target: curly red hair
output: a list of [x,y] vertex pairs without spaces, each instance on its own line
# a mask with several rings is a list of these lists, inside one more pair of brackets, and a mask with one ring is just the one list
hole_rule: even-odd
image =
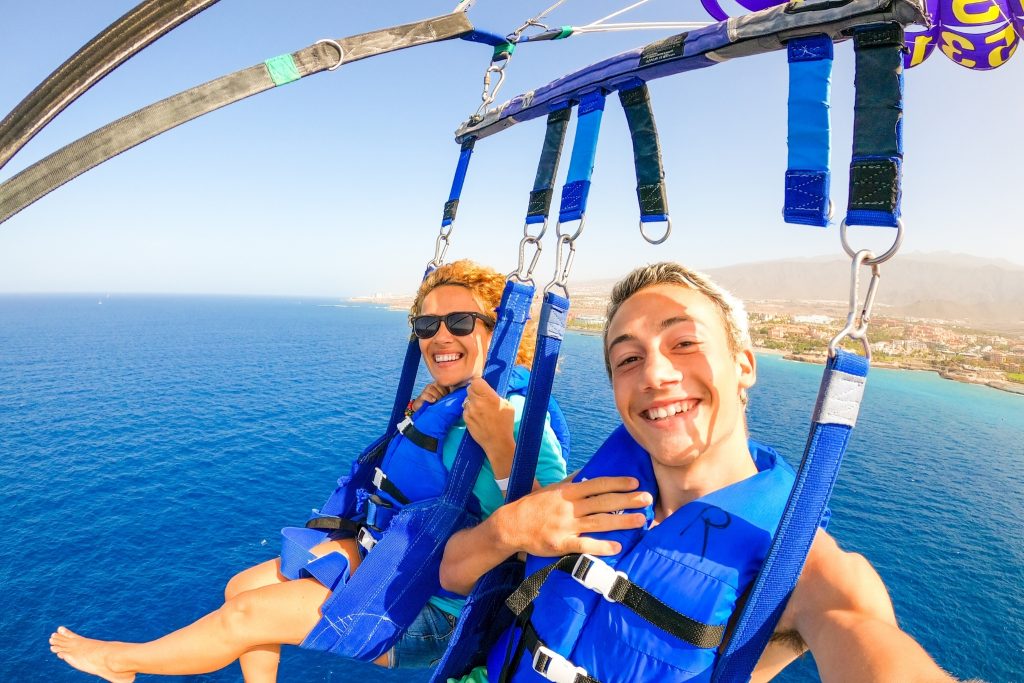
[[[410,320],[421,313],[424,299],[433,289],[442,286],[460,286],[468,289],[484,312],[494,313],[499,305],[505,284],[506,278],[492,268],[465,259],[442,265],[435,270],[421,283],[409,312]],[[528,369],[532,366],[536,336],[536,327],[531,321],[526,327],[517,354],[516,363]]]

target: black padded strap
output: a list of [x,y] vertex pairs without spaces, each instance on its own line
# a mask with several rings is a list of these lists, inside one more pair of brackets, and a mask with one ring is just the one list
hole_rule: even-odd
[[[609,600],[620,603],[653,625],[696,647],[707,649],[719,647],[726,631],[724,625],[713,626],[699,622],[678,612],[624,576],[617,576],[606,596]],[[518,618],[536,598],[552,571],[561,571],[569,574],[582,583],[594,564],[593,560],[579,554],[570,554],[529,576],[505,602]]]
[[553,188],[564,143],[568,123],[572,108],[566,107],[552,112],[548,115],[546,131],[535,179],[534,187],[530,194],[527,215],[527,222],[540,222],[548,216],[553,192]]
[[668,212],[664,173],[660,144],[654,120],[647,86],[643,83],[637,87],[619,91],[619,97],[625,113],[632,141],[637,181],[637,191],[641,216],[667,216]]

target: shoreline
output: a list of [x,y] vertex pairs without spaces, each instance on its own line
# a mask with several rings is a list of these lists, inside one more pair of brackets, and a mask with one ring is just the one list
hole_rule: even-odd
[[[927,367],[918,367],[888,362],[879,362],[872,365],[876,368],[920,372],[933,372],[943,379],[960,383],[984,386],[1007,393],[1024,396],[1024,384],[1018,384],[1007,381],[980,379],[948,372]],[[794,353],[773,349],[763,349],[755,347],[754,352],[780,356],[785,360],[821,365],[826,361],[820,356]]]

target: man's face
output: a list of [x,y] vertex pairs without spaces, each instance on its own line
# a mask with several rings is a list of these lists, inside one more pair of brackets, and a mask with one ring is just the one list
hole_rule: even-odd
[[719,308],[704,294],[680,285],[656,285],[642,290],[625,301],[612,320],[607,336],[613,388],[616,405],[628,431],[656,462],[669,466],[686,465],[745,427],[741,391],[753,385],[755,378],[754,356],[748,348],[736,354],[730,350],[729,339]]

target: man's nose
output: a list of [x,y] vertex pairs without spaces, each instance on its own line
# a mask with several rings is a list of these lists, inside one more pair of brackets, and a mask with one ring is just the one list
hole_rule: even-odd
[[658,350],[654,350],[648,354],[645,365],[645,377],[647,384],[651,387],[656,388],[671,383],[680,381],[682,378],[682,373],[674,364],[670,358]]

